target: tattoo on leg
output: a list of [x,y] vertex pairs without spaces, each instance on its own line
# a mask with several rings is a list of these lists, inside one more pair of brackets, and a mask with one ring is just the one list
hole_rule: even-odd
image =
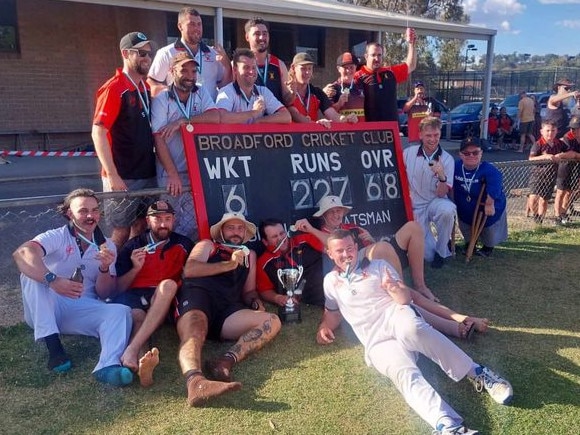
[[237,343],[235,343],[230,349],[229,351],[234,354],[237,355],[239,355],[242,349],[242,348],[241,344]]
[[252,329],[244,334],[242,337],[244,342],[249,342],[258,340],[262,335],[263,333],[264,332],[260,329]]

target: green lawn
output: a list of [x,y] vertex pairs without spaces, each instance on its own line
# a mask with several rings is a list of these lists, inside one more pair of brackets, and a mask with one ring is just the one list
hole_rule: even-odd
[[[24,324],[0,329],[0,411],[3,434],[93,433],[128,434],[153,433],[208,434],[431,434],[431,428],[412,412],[389,381],[364,364],[362,348],[348,328],[341,329],[335,345],[320,347],[313,340],[321,311],[307,307],[302,324],[285,326],[273,344],[235,367],[235,378],[243,383],[243,390],[217,399],[204,408],[189,408],[185,402],[185,386],[177,365],[177,338],[169,325],[156,333],[154,340],[161,352],[161,363],[155,374],[155,386],[144,390],[136,383],[124,389],[111,388],[97,383],[89,376],[100,352],[96,339],[65,337],[64,344],[73,361],[73,370],[65,375],[53,375],[46,370],[46,351],[43,344],[34,344],[31,330]],[[435,387],[465,418],[468,425],[486,434],[577,434],[580,421],[580,333],[578,309],[580,305],[579,264],[580,226],[515,234],[489,259],[475,258],[468,266],[460,256],[441,270],[427,270],[427,282],[446,304],[460,311],[491,318],[493,322],[491,330],[470,343],[458,341],[459,345],[477,361],[488,365],[511,381],[515,395],[511,406],[496,405],[487,394],[478,395],[467,380],[455,384],[431,362],[421,359],[422,370]],[[207,343],[205,356],[214,355],[227,347],[226,343]]]

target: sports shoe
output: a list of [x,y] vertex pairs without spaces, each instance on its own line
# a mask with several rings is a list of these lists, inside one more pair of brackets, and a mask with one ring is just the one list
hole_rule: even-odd
[[456,435],[461,434],[472,435],[476,435],[480,432],[476,430],[472,430],[462,425],[461,426],[457,426],[449,428],[443,428],[435,430],[431,433],[434,435]]
[[119,387],[122,387],[130,384],[133,380],[133,375],[130,369],[123,367],[119,365],[111,365],[103,368],[93,373],[94,376],[97,381]]
[[482,257],[489,257],[492,255],[493,251],[493,247],[483,246],[483,247],[476,250],[475,254]]
[[513,396],[513,389],[510,383],[505,379],[495,373],[485,366],[481,366],[476,371],[476,377],[472,379],[477,392],[481,392],[485,389],[489,393],[493,400],[500,404],[506,404],[510,402]]

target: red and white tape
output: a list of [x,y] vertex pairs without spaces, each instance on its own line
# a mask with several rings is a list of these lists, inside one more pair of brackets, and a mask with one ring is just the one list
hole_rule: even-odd
[[30,157],[96,157],[98,153],[89,151],[12,151],[0,150],[0,156],[7,156]]

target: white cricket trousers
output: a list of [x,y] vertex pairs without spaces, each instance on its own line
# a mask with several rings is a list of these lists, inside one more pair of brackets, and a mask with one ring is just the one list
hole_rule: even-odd
[[402,305],[395,308],[385,325],[385,339],[381,341],[376,340],[367,353],[370,362],[380,373],[389,377],[406,401],[418,415],[434,428],[442,417],[450,418],[457,425],[461,424],[463,419],[450,405],[446,403],[427,381],[416,364],[419,352],[439,365],[444,372],[454,381],[458,381],[465,377],[474,364],[473,360],[447,338],[429,325],[408,305]]
[[21,280],[25,322],[34,329],[35,341],[54,334],[86,335],[100,339],[101,351],[99,360],[93,372],[112,365],[119,365],[121,356],[128,344],[132,326],[131,310],[128,306],[117,304],[108,304],[100,300],[84,297],[73,299],[61,296],[46,286],[22,275]]
[[[452,255],[448,245],[450,240],[455,220],[456,210],[455,204],[447,198],[435,198],[423,207],[413,208],[414,218],[421,226],[425,235],[425,260],[429,262],[433,260],[436,251],[442,258],[446,258]],[[434,224],[436,231],[436,237],[430,224]]]

